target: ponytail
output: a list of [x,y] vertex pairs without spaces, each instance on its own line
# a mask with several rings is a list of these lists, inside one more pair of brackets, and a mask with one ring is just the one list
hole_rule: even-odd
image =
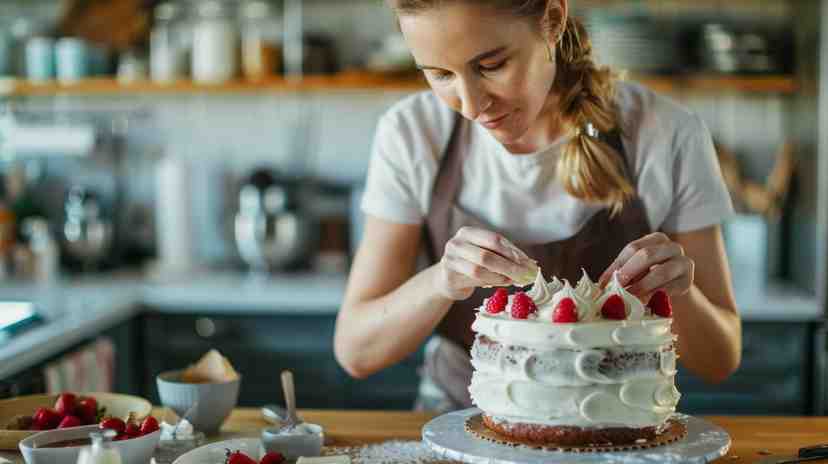
[[635,190],[628,179],[623,156],[597,137],[598,133],[607,133],[618,130],[617,109],[613,101],[615,76],[608,67],[597,67],[592,58],[592,47],[587,33],[580,21],[571,17],[567,20],[556,50],[558,67],[554,87],[560,98],[560,106],[564,121],[575,129],[575,135],[563,150],[557,166],[557,177],[569,194],[585,201],[606,204],[611,208],[613,215],[621,211],[625,202],[635,195]]

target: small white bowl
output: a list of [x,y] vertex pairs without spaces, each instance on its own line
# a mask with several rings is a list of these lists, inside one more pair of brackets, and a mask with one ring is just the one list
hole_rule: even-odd
[[302,423],[296,427],[304,427],[307,433],[279,433],[281,427],[272,427],[263,429],[261,435],[261,441],[266,451],[271,452],[279,452],[287,459],[296,459],[300,457],[313,457],[320,456],[324,442],[324,432],[322,427],[316,424],[306,423]]
[[[30,436],[20,441],[19,448],[27,464],[75,464],[81,449],[85,446],[53,448],[39,447],[46,444],[62,441],[88,438],[90,432],[99,431],[98,425],[85,426],[44,431]],[[160,439],[160,430],[137,438],[110,442],[111,446],[121,454],[123,464],[147,464],[152,457]]]
[[156,379],[158,392],[162,405],[171,408],[179,417],[183,417],[193,404],[199,402],[188,418],[196,430],[212,436],[217,433],[224,422],[237,404],[240,389],[241,377],[232,381],[217,383],[189,383],[181,381],[181,371],[167,371],[158,375]]

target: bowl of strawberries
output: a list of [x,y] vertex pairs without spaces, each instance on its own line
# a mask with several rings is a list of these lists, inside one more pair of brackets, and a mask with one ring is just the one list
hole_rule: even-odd
[[115,432],[109,432],[114,437],[110,445],[121,457],[122,464],[147,464],[152,457],[159,442],[161,433],[158,421],[151,415],[139,420],[135,419],[135,415],[131,414],[125,418],[110,416],[103,416],[98,424],[75,427],[59,428],[38,432],[20,441],[19,448],[27,464],[75,464],[82,448],[91,445],[90,433],[103,431],[109,429]]
[[132,413],[133,421],[141,421],[151,414],[152,405],[146,400],[135,396],[104,392],[84,393],[65,392],[57,395],[31,395],[17,397],[0,401],[0,450],[17,450],[20,441],[36,433],[49,430],[58,430],[99,424],[105,416],[127,418]]

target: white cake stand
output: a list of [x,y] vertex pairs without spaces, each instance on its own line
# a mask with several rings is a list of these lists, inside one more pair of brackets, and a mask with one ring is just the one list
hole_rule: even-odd
[[422,433],[423,441],[441,458],[461,461],[474,464],[531,464],[560,462],[573,463],[605,463],[610,462],[627,464],[706,463],[725,455],[731,446],[731,438],[724,429],[701,419],[682,414],[674,415],[687,426],[687,435],[682,439],[669,444],[649,449],[604,453],[590,453],[556,452],[533,449],[523,446],[514,447],[485,441],[466,432],[465,423],[468,418],[481,413],[477,407],[442,415],[432,420],[424,426]]

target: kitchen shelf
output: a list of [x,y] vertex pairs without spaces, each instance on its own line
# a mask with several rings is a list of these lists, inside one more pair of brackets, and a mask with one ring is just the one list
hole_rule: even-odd
[[[122,95],[167,94],[218,94],[273,93],[334,91],[413,91],[426,88],[425,80],[416,75],[400,76],[376,73],[351,71],[333,75],[307,76],[296,82],[279,77],[260,82],[235,81],[218,85],[204,85],[186,81],[169,84],[159,84],[147,81],[122,84],[112,78],[94,78],[67,85],[54,82],[34,83],[23,80],[7,80],[0,83],[0,96],[15,97],[63,95]],[[794,94],[799,86],[793,76],[785,75],[757,76],[727,76],[709,75],[653,76],[631,74],[628,78],[640,82],[656,91],[667,93],[707,93],[711,94],[727,92],[769,94]]]

